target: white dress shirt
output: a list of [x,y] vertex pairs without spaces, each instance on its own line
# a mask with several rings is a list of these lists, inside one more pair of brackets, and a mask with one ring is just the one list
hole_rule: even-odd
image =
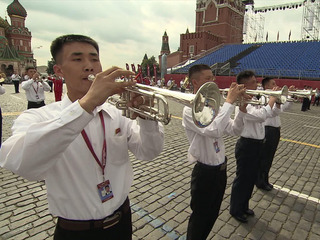
[[[244,118],[244,128],[241,134],[242,137],[260,140],[263,140],[265,137],[265,120],[270,117],[274,117],[276,114],[272,111],[270,106],[269,105],[265,106],[254,105],[248,104],[247,108],[247,113]],[[240,112],[238,107],[235,108],[236,115]]]
[[[67,219],[80,220],[101,219],[111,214],[122,205],[129,193],[133,178],[133,172],[128,153],[128,149],[140,160],[152,160],[162,151],[164,137],[162,124],[152,121],[139,119],[139,125],[133,120],[123,117],[120,111],[110,104],[104,104],[96,108],[92,115],[88,113],[80,106],[78,101],[72,103],[66,95],[62,101],[53,103],[38,109],[29,109],[19,116],[12,127],[13,135],[4,142],[0,151],[0,166],[6,168],[23,177],[30,180],[45,180],[50,211],[53,215],[62,217]],[[89,150],[81,134],[82,129],[86,131],[97,157],[101,160],[101,156],[103,141],[103,130],[98,111],[102,110],[106,129],[107,158],[105,172],[105,179],[109,180],[114,197],[106,202],[102,203],[98,193],[97,185],[103,181],[102,171]]]
[[265,126],[279,127],[281,126],[281,122],[279,114],[282,112],[283,112],[290,108],[292,104],[292,102],[288,102],[288,101],[283,104],[280,105],[280,108],[277,107],[276,104],[274,106],[272,110],[274,112],[269,114],[275,116],[273,117],[267,118],[265,122]]
[[51,88],[47,82],[42,82],[42,83],[34,81],[33,79],[28,79],[30,80],[26,80],[21,83],[21,87],[25,90],[27,100],[33,102],[40,102],[45,100],[44,90],[45,91],[50,91]]
[[[221,108],[218,114],[210,125],[204,128],[200,128],[195,125],[192,118],[192,109],[189,107],[184,107],[183,112],[183,119],[182,124],[185,128],[187,137],[189,141],[190,145],[188,152],[188,158],[189,162],[193,162],[198,161],[205,164],[215,166],[224,163],[225,159],[225,147],[223,139],[223,134],[234,135],[232,136],[238,135],[242,132],[244,124],[243,118],[246,114],[241,111],[233,121],[230,117],[234,110],[234,105],[225,102]],[[218,152],[215,150],[218,148]]]

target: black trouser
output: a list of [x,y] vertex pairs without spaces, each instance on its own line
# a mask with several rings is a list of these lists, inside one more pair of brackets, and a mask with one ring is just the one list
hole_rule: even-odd
[[256,184],[259,187],[263,187],[269,184],[269,175],[270,169],[272,165],[273,159],[277,149],[278,143],[279,145],[280,135],[280,127],[265,126],[265,142],[263,145],[261,159],[259,167],[259,171],[257,179]]
[[314,107],[315,103],[318,107],[320,98],[319,96],[317,97],[315,97],[313,104]]
[[307,111],[308,107],[310,106],[309,103],[309,98],[303,98],[302,107],[301,106],[301,111]]
[[99,228],[97,229],[92,229],[84,231],[76,231],[66,230],[62,228],[57,224],[54,234],[54,240],[119,240],[132,240],[132,225],[131,210],[130,206],[128,211],[122,213],[122,216],[119,222],[113,226],[106,229]]
[[15,93],[19,93],[19,81],[12,81],[14,85],[15,89]]
[[235,155],[237,166],[236,172],[236,176],[233,182],[231,195],[230,206],[230,214],[239,216],[244,215],[245,211],[249,209],[249,201],[251,197],[257,176],[259,164],[260,155],[262,151],[263,140],[258,140],[247,138],[240,137],[236,144],[235,151]]
[[27,109],[34,108],[39,108],[43,106],[45,106],[45,102],[44,101],[38,102],[36,102],[28,101],[28,104]]
[[217,166],[211,166],[203,164],[198,162],[196,163],[192,172],[191,183],[191,201],[190,205],[192,212],[188,223],[187,234],[187,240],[205,240],[209,234],[219,214],[219,212],[226,186],[227,177],[226,174],[226,161],[224,164]]

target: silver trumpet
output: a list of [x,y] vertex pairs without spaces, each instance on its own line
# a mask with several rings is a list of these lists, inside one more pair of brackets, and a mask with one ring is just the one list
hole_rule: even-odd
[[289,96],[291,96],[293,98],[308,98],[316,94],[318,90],[317,88],[314,90],[311,89],[307,90],[301,90],[289,91]]
[[[170,99],[174,101],[190,107],[192,108],[192,114],[194,123],[199,127],[206,127],[213,121],[219,110],[220,104],[220,95],[219,90],[216,84],[212,82],[208,82],[199,89],[196,94],[187,93],[183,93],[137,83],[135,86],[129,87],[120,95],[114,95],[108,98],[108,102],[123,111],[123,115],[130,118],[134,112],[148,119],[159,121],[166,125],[171,121],[171,115],[169,112],[169,105],[167,99]],[[128,107],[127,104],[137,94],[147,98],[147,100],[138,108],[132,107]]]
[[[267,103],[267,97],[272,96],[277,98],[276,102],[282,104],[286,102],[288,97],[288,88],[287,86],[283,86],[282,90],[277,91],[269,90],[246,90],[246,94],[251,95],[256,97],[256,99],[252,99],[248,100],[239,99],[236,103],[236,105],[246,104],[259,105],[266,105]],[[220,89],[220,93],[221,93],[224,99],[226,99],[227,94],[229,90],[229,88],[225,88],[227,89]]]

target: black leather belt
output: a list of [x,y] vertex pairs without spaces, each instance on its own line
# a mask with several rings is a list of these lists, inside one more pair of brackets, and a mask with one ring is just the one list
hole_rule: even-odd
[[70,220],[59,217],[58,220],[58,226],[66,230],[73,231],[84,231],[94,229],[106,229],[111,227],[115,225],[120,221],[123,214],[127,213],[130,208],[129,199],[127,198],[121,207],[117,210],[111,215],[103,219],[95,220]]

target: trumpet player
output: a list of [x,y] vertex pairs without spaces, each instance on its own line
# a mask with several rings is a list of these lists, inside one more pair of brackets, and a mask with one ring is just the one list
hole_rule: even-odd
[[[259,168],[258,175],[256,182],[256,186],[261,189],[268,191],[272,191],[273,185],[269,181],[269,175],[270,169],[272,165],[273,159],[279,143],[280,137],[281,122],[279,114],[284,111],[288,110],[291,107],[292,103],[291,101],[287,101],[283,104],[276,103],[272,109],[270,114],[274,117],[266,118],[265,125],[265,141],[263,145],[260,164]],[[264,90],[270,90],[278,88],[274,79],[267,77],[262,80],[262,85]],[[292,91],[296,88],[294,86],[290,86],[288,90]]]
[[[235,155],[237,166],[236,175],[233,182],[230,203],[230,214],[237,220],[244,223],[248,221],[247,216],[254,216],[254,211],[249,208],[249,202],[257,177],[257,173],[259,166],[259,160],[261,157],[262,150],[265,134],[264,122],[268,117],[272,117],[270,113],[277,99],[276,97],[270,96],[267,106],[255,106],[250,104],[246,107],[247,113],[244,117],[244,128],[239,139],[238,140],[235,147]],[[237,75],[237,84],[244,84],[245,88],[249,90],[257,90],[257,81],[254,72],[250,71],[243,71]]]
[[[190,107],[183,108],[183,119],[182,124],[185,128],[186,134],[190,144],[188,151],[188,161],[195,164],[192,172],[191,181],[191,200],[190,205],[192,212],[188,223],[187,232],[187,239],[198,240],[206,239],[210,232],[218,216],[226,185],[227,178],[226,173],[227,160],[225,154],[225,146],[223,140],[223,134],[234,135],[240,135],[243,128],[243,119],[246,113],[246,105],[241,106],[241,111],[233,121],[230,117],[234,110],[234,103],[238,98],[244,94],[245,90],[243,86],[232,82],[225,102],[221,108],[218,114],[210,125],[204,128],[200,128],[195,125],[192,116],[192,111]],[[192,66],[189,70],[188,77],[193,86],[195,93],[200,87],[207,82],[212,82],[214,78],[212,71],[208,65],[201,64]]]
[[[133,172],[128,155],[128,149],[140,160],[152,160],[162,151],[164,137],[162,125],[155,121],[143,119],[136,115],[137,120],[133,120],[123,117],[120,110],[109,104],[105,103],[107,98],[114,94],[124,92],[125,88],[134,85],[134,82],[114,82],[118,77],[132,75],[132,72],[116,67],[112,67],[102,72],[98,44],[92,39],[86,36],[78,35],[65,35],[53,40],[51,47],[51,54],[56,63],[54,70],[56,75],[65,79],[67,93],[62,100],[35,110],[30,110],[22,113],[14,123],[12,136],[3,143],[0,153],[0,165],[29,180],[45,180],[50,212],[58,218],[57,224],[54,234],[54,240],[79,239],[116,239],[127,240],[132,239],[132,228],[130,204],[128,196],[133,179]],[[136,96],[130,104],[136,106],[141,105],[144,100],[142,96]],[[94,74],[96,79],[90,80],[89,74]]]
[[43,106],[45,106],[45,98],[44,91],[50,91],[50,87],[49,84],[41,79],[40,76],[35,67],[31,66],[30,66],[26,68],[25,82],[24,80],[21,84],[21,88],[25,90],[26,96],[28,102],[27,107],[27,109],[34,108],[39,108]]

